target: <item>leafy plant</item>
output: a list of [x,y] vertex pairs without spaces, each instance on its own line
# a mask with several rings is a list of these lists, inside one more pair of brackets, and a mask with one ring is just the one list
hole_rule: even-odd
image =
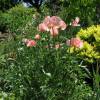
[[93,26],[89,27],[86,29],[82,29],[77,33],[77,37],[79,37],[83,40],[87,42],[84,42],[84,46],[82,50],[79,55],[84,56],[82,57],[86,59],[84,60],[86,60],[93,63],[93,62],[96,63],[94,62],[100,59],[100,52],[99,54],[100,48],[100,37],[99,39],[100,35],[100,27],[98,24],[97,26]]
[[[48,16],[47,18],[51,18],[53,21],[54,19],[59,23],[55,25],[52,20],[50,24],[54,24],[53,25],[54,26],[48,26],[49,24],[47,24],[48,21],[45,22],[47,28],[43,31],[48,31],[46,32],[42,32],[41,28],[45,28],[42,25],[44,24],[44,20],[41,24],[40,23],[38,29],[41,31],[37,33],[42,37],[37,39],[35,35],[36,30],[35,32],[34,30],[32,34],[26,34],[25,38],[26,37],[30,37],[28,38],[23,40],[23,36],[19,38],[16,38],[16,41],[11,42],[5,49],[5,51],[7,51],[5,58],[6,61],[4,65],[6,69],[5,73],[4,78],[6,82],[6,86],[9,87],[9,93],[14,94],[14,97],[18,99],[19,100],[25,100],[29,99],[36,100],[42,99],[40,100],[60,100],[58,99],[67,100],[74,100],[72,99],[79,100],[77,99],[83,100],[90,95],[91,95],[91,88],[83,82],[85,82],[84,77],[85,75],[78,62],[77,59],[76,55],[69,52],[69,48],[64,42],[63,36],[60,29],[64,29],[66,28],[64,23],[64,21],[62,26],[62,20],[58,17],[55,16],[51,17]],[[2,91],[6,90],[6,87],[3,88]],[[56,27],[56,31],[54,30]],[[49,31],[52,30],[54,31]]]
[[[32,9],[24,8],[22,5],[18,5],[18,6],[12,8],[8,11],[6,13],[2,13],[1,17],[0,20],[1,18],[1,23],[0,23],[2,27],[0,28],[5,31],[5,30],[11,33],[15,34],[19,34],[24,33],[23,30],[24,32],[24,28],[28,26],[28,24],[29,26],[32,20],[32,15],[36,12],[32,10],[34,9]],[[2,28],[5,27],[6,27],[6,29]]]

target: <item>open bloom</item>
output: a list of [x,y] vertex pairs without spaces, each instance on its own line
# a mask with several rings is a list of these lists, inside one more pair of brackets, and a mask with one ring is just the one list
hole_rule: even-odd
[[46,31],[50,31],[51,36],[55,36],[58,35],[59,31],[58,33],[58,29],[65,30],[67,26],[66,25],[64,21],[59,17],[55,16],[49,17],[51,16],[46,16],[42,23],[40,25],[39,23],[38,30],[42,32]]
[[49,31],[47,25],[46,27],[45,23],[41,23],[40,25],[39,23],[38,30],[41,32]]
[[71,25],[74,26],[80,26],[80,24],[78,24],[80,20],[79,17],[76,17],[75,20],[72,21]]
[[84,41],[80,40],[80,38],[71,38],[71,39],[66,41],[66,44],[69,46],[73,46],[78,48],[82,48],[83,46],[83,42]]
[[59,33],[57,28],[54,27],[50,29],[50,32],[51,36],[57,36],[58,34]]
[[36,41],[34,40],[26,39],[21,40],[26,44],[27,47],[31,47],[36,46]]
[[36,34],[34,38],[37,40],[40,40],[41,36],[38,34]]
[[28,46],[26,47],[31,47],[36,46],[36,41],[34,40],[28,40],[26,44]]
[[60,26],[61,30],[65,30],[67,26],[64,21],[60,21],[59,24],[59,28]]

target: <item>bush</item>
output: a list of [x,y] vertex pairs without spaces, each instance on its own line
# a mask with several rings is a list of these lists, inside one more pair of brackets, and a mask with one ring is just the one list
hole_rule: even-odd
[[87,42],[84,42],[84,46],[79,55],[82,56],[83,60],[87,60],[89,62],[93,63],[94,61],[94,63],[100,59],[100,52],[99,54],[100,48],[100,25],[96,25],[98,26],[92,26],[86,29],[82,29],[77,33],[77,37],[79,37],[83,40]]
[[[18,5],[8,10],[7,12],[3,13],[0,14],[0,27],[1,25],[0,30],[3,31],[7,31],[14,34],[22,34],[33,33],[31,32],[35,30],[36,32],[36,29],[34,29],[34,25],[35,26],[38,24],[42,17],[49,13],[47,7],[43,6],[42,8],[41,6],[41,11],[40,15],[36,10],[37,9],[31,8],[26,8],[21,5]],[[47,12],[48,12],[48,13],[44,13]],[[32,22],[33,20],[33,24]]]
[[5,13],[2,13],[0,16],[1,16],[0,19],[0,26],[1,26],[0,30],[5,31],[7,31],[14,34],[19,34],[24,33],[25,28],[28,26],[32,26],[31,21],[32,21],[32,17],[35,12],[34,9],[25,8],[21,5],[19,5],[17,6],[13,8],[12,8]]
[[19,34],[23,33],[23,28],[32,20],[32,16],[34,13],[33,9],[24,8],[24,7],[20,5],[18,6],[17,6],[9,10],[7,13],[10,17],[9,18],[8,20],[7,18],[8,26],[8,27],[12,34],[13,33]]

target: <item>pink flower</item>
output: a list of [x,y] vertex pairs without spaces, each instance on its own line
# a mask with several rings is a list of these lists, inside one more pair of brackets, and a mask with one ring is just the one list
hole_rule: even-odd
[[28,39],[24,39],[21,41],[27,45],[27,47],[31,47],[36,46],[36,42],[37,41]]
[[44,20],[43,21],[44,24],[48,26],[50,23],[50,16],[46,16]]
[[51,16],[46,16],[44,20],[41,24],[39,24],[38,30],[42,32],[46,31],[50,31],[51,36],[55,36],[58,35],[59,32],[58,31],[59,28],[61,28],[61,30],[65,30],[66,29],[66,25],[64,21],[59,17],[55,16],[49,17]]
[[36,41],[34,40],[28,40],[26,44],[28,46],[26,47],[31,47],[36,46]]
[[59,27],[60,21],[63,21],[59,18],[61,17],[53,16],[50,18],[50,21],[51,27],[61,28]]
[[83,46],[83,41],[78,38],[71,38],[71,39],[66,41],[66,44],[69,46],[73,46],[78,48],[82,48]]
[[61,28],[61,30],[65,30],[67,26],[64,21],[60,21],[59,24],[59,25]]
[[39,23],[38,30],[42,32],[47,31],[48,31],[48,28],[45,23],[41,23],[40,25]]
[[79,17],[76,17],[75,20],[72,21],[71,25],[74,26],[80,26],[80,24],[78,24],[80,20]]
[[76,17],[75,20],[76,23],[79,23],[80,20],[79,17]]
[[54,27],[50,29],[50,33],[52,37],[53,35],[53,37],[58,35],[58,29]]
[[40,40],[41,36],[38,34],[36,34],[34,38],[37,40]]

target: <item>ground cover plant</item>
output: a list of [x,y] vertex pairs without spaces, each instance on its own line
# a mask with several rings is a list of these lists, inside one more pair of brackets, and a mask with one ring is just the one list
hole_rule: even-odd
[[[10,37],[0,42],[0,99],[7,100],[64,100],[100,100],[100,67],[99,69],[100,63],[100,53],[99,51],[100,43],[99,39],[100,27],[99,25],[92,26],[87,28],[81,27],[83,22],[86,19],[79,17],[75,16],[77,15],[76,13],[74,17],[74,10],[71,16],[68,14],[71,10],[67,14],[66,10],[60,10],[54,14],[50,9],[48,3],[40,7],[40,13],[34,8],[25,8],[20,4],[10,9],[6,12],[1,12],[0,18],[4,20],[0,20],[0,27],[1,34],[7,33],[10,34]],[[66,8],[63,0],[59,0],[59,2],[53,3],[64,9]],[[85,4],[92,4],[91,2]],[[58,3],[62,1],[61,5]],[[91,22],[87,24],[92,25]],[[91,19],[95,17],[91,16]],[[95,5],[91,5],[92,7]],[[81,11],[80,9],[80,13],[82,13]],[[65,1],[68,2],[70,1]],[[69,4],[72,5],[74,4]]]

